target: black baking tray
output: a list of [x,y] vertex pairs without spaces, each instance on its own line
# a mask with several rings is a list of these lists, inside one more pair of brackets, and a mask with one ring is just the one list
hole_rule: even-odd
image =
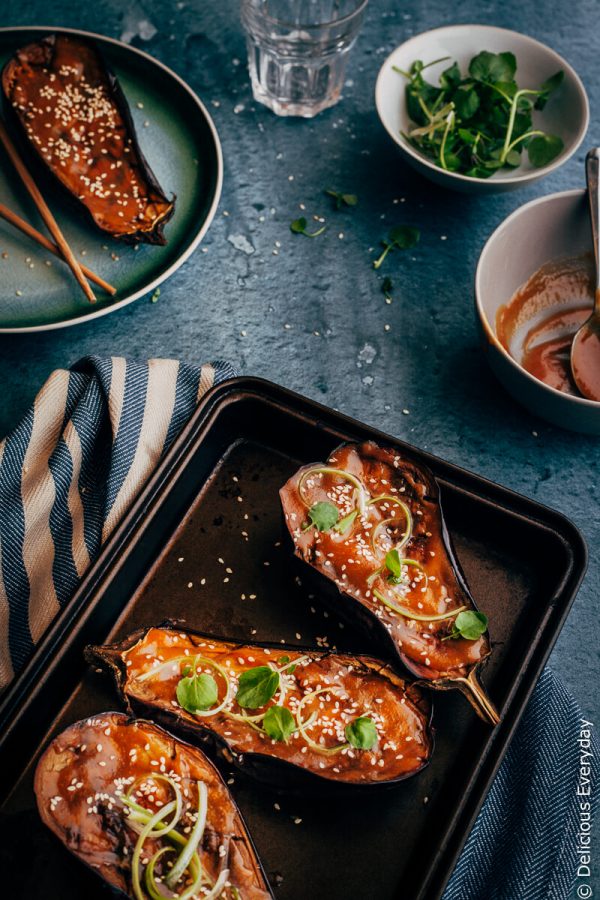
[[314,898],[432,900],[441,894],[570,607],[586,567],[586,544],[573,524],[558,513],[271,383],[242,377],[215,387],[207,396],[105,548],[0,704],[0,816],[3,883],[8,895],[33,900],[80,900],[107,897],[104,887],[41,826],[35,808],[31,779],[37,757],[50,736],[77,718],[120,706],[110,680],[85,666],[82,653],[85,644],[105,642],[167,617],[185,618],[190,627],[235,639],[315,645],[321,637],[341,651],[370,651],[367,639],[334,619],[295,577],[283,536],[278,489],[300,465],[326,458],[339,442],[373,439],[396,447],[431,467],[439,482],[446,521],[460,561],[478,605],[489,617],[494,650],[483,679],[504,718],[496,730],[481,722],[459,692],[432,693],[437,746],[429,768],[382,795],[313,796],[281,795],[235,774],[231,788],[251,832],[278,900],[304,900],[308,890]]

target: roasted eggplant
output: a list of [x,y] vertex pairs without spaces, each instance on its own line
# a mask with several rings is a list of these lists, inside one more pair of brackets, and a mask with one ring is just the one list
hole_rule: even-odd
[[297,557],[309,565],[323,589],[322,596],[343,616],[366,627],[372,636],[381,640],[419,680],[434,688],[461,688],[481,716],[495,725],[499,717],[478,679],[478,668],[491,652],[486,617],[477,610],[452,549],[442,513],[437,483],[429,470],[395,450],[370,442],[359,445],[344,445],[335,450],[327,462],[303,466],[280,491],[285,522]]
[[132,710],[148,716],[193,741],[209,745],[214,752],[260,780],[276,786],[296,787],[332,785],[389,785],[416,773],[426,765],[432,752],[429,704],[418,688],[406,683],[388,666],[375,659],[272,646],[232,643],[184,630],[174,625],[143,629],[116,645],[90,648],[85,653],[90,662],[106,664],[112,669],[125,702]]
[[110,70],[93,42],[75,35],[56,33],[19,49],[6,64],[2,73],[2,90],[13,114],[8,122],[16,119],[27,142],[45,166],[87,212],[101,230],[126,241],[166,244],[162,229],[174,212],[175,201],[167,198],[140,149],[128,104],[116,77]]
[[121,713],[107,712],[71,725],[51,742],[39,761],[35,775],[35,793],[41,819],[74,855],[98,873],[111,887],[136,900],[160,897],[205,900],[265,900],[273,897],[238,809],[218,772],[201,751],[179,741],[150,722],[129,719]]

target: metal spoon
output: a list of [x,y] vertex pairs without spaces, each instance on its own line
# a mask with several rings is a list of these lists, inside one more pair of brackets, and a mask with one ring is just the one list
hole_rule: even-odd
[[600,401],[600,234],[599,229],[600,207],[599,182],[600,162],[600,148],[593,148],[586,156],[586,175],[595,262],[595,274],[594,305],[592,314],[579,329],[574,338],[571,349],[571,369],[576,385],[583,396],[591,400]]

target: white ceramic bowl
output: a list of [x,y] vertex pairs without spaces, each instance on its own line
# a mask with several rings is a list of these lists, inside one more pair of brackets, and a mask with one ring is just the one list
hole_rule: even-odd
[[[537,181],[563,165],[579,147],[587,131],[589,120],[589,102],[581,81],[571,66],[553,50],[530,37],[507,29],[480,25],[454,25],[440,28],[417,35],[396,48],[383,64],[377,80],[375,96],[378,113],[384,127],[399,147],[406,161],[426,177],[448,188],[471,193],[503,192]],[[406,79],[393,70],[393,65],[407,71],[417,58],[425,63],[444,57],[450,57],[449,61],[440,63],[427,71],[427,80],[435,84],[442,71],[454,61],[458,63],[462,73],[466,73],[470,59],[483,50],[497,53],[507,51],[513,52],[517,60],[516,78],[520,87],[537,88],[549,77],[562,68],[565,76],[559,91],[551,97],[544,110],[535,113],[534,122],[549,133],[560,136],[565,144],[561,154],[547,166],[536,169],[525,159],[519,168],[498,171],[490,179],[473,178],[441,169],[412,146],[400,133],[408,131],[410,122],[407,112],[405,94]]]
[[544,384],[521,367],[508,353],[497,338],[495,322],[497,311],[533,273],[550,260],[579,255],[592,249],[587,199],[585,190],[573,190],[543,197],[525,204],[505,219],[489,238],[480,256],[475,279],[476,309],[486,356],[492,369],[507,390],[531,412],[561,427],[584,433],[600,435],[600,403],[563,393]]

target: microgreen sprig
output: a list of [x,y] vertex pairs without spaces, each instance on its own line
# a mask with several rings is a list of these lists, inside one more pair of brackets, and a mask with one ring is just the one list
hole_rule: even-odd
[[324,193],[334,199],[335,207],[338,211],[344,207],[355,207],[358,203],[358,199],[357,195],[348,193],[339,192],[332,189],[326,189]]
[[323,532],[328,531],[338,523],[339,515],[338,509],[333,503],[326,501],[319,501],[310,508],[307,513],[309,521],[302,526],[302,530],[306,531],[314,526],[318,531]]
[[326,226],[323,224],[320,228],[313,232],[306,231],[308,224],[306,217],[301,217],[291,222],[290,229],[293,233],[303,235],[310,238],[314,238],[320,235],[326,230]]
[[476,640],[487,630],[488,624],[488,618],[484,613],[472,610],[466,610],[458,614],[454,621],[452,631],[441,640],[463,638],[469,640]]
[[416,228],[404,225],[394,227],[390,230],[386,239],[382,241],[384,249],[380,256],[373,263],[374,269],[379,269],[390,251],[409,249],[417,244],[420,238],[420,231]]

